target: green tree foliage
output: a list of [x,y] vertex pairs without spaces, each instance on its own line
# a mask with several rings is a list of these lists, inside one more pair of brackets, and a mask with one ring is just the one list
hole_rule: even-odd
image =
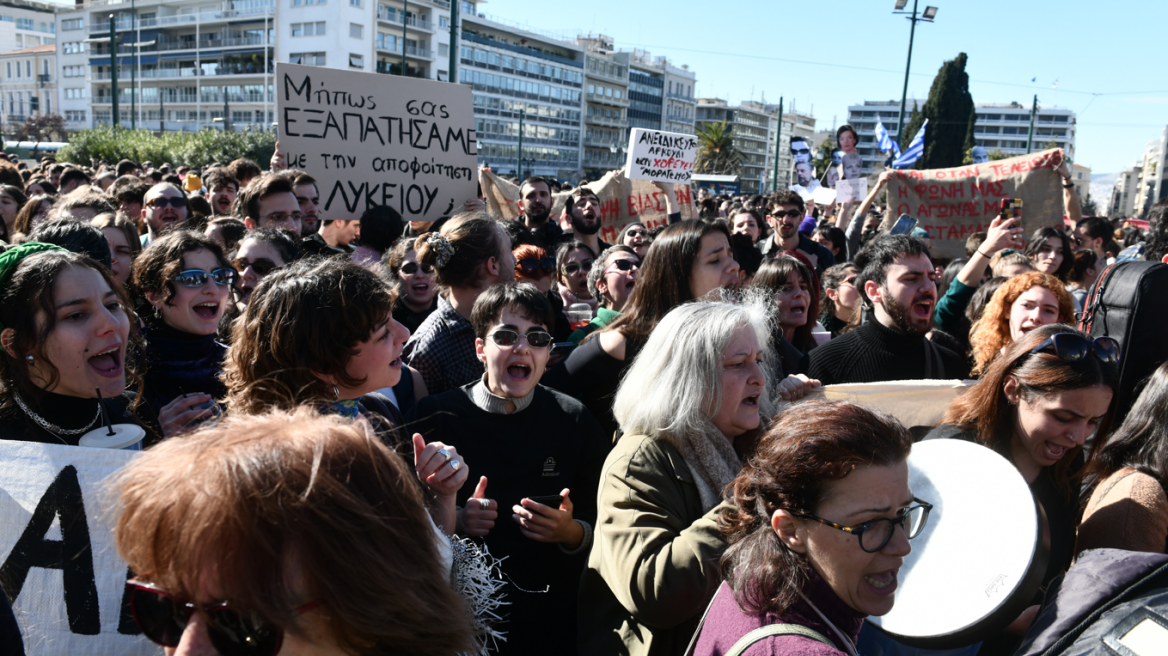
[[1086,198],[1081,198],[1080,203],[1083,216],[1098,216],[1100,213],[1096,200],[1088,195]]
[[976,111],[971,111],[969,115],[968,124],[963,150],[968,153],[975,146],[976,146],[975,133]]
[[704,123],[697,126],[698,147],[695,157],[695,171],[700,174],[723,175],[738,175],[741,170],[743,156],[733,144],[733,129],[727,125],[726,120],[719,123]]
[[72,134],[69,145],[61,149],[57,155],[58,161],[89,165],[96,161],[104,161],[112,164],[122,159],[129,159],[136,162],[151,161],[159,164],[166,162],[176,166],[202,167],[216,161],[226,163],[238,158],[249,158],[265,166],[275,151],[276,134],[269,131],[247,129],[242,131],[226,132],[210,128],[194,132],[170,132],[157,136],[147,129],[131,130],[106,125]]
[[63,117],[58,114],[39,114],[35,116],[30,116],[22,123],[11,123],[10,131],[14,136],[15,141],[32,141],[36,142],[53,140],[53,135],[61,135],[65,133]]
[[902,133],[898,136],[902,153],[905,149],[906,150],[924,122],[924,117],[920,112],[916,100],[914,100],[912,108]]
[[928,97],[918,118],[915,114],[909,128],[901,137],[903,150],[908,145],[926,118],[929,122],[924,142],[924,151],[915,168],[922,169],[933,169],[959,166],[962,162],[974,104],[969,88],[969,78],[966,72],[967,55],[961,52],[955,59],[944,63],[935,78]]

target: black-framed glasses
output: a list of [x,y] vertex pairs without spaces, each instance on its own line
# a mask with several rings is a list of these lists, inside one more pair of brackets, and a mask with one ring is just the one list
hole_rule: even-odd
[[831,527],[857,536],[862,550],[869,553],[878,553],[891,541],[896,526],[902,526],[908,539],[916,538],[924,529],[933,505],[914,497],[912,501],[918,504],[900,512],[896,518],[878,518],[853,527],[844,526],[813,515],[793,513],[798,517],[815,521]]
[[236,270],[242,274],[249,266],[258,276],[265,276],[280,267],[275,262],[267,258],[258,258],[255,260],[249,260],[245,258],[237,258],[232,264]]
[[554,257],[549,256],[542,258],[523,258],[517,261],[516,265],[524,274],[533,275],[540,269],[545,274],[550,274],[555,271],[556,261]]
[[790,218],[798,218],[804,216],[803,212],[797,209],[792,209],[785,212],[776,212],[769,215],[772,217],[778,219],[785,215]]
[[521,337],[525,338],[529,346],[533,348],[548,348],[552,342],[552,335],[544,331],[532,331],[522,335],[516,331],[504,329],[499,329],[488,335],[492,342],[501,347],[513,347],[517,345]]
[[642,264],[638,261],[627,259],[619,259],[611,262],[604,272],[605,275],[613,270],[614,268],[622,272],[628,272],[632,270],[638,270]]
[[232,285],[238,278],[239,274],[235,269],[227,268],[218,268],[209,273],[198,269],[182,271],[171,279],[184,287],[198,288],[203,286],[207,283],[208,279],[212,280],[219,285],[226,286]]
[[148,206],[155,209],[161,209],[169,205],[175,208],[185,208],[187,205],[187,200],[181,196],[173,197],[159,196],[149,201]]
[[434,271],[433,267],[412,262],[405,262],[400,268],[400,272],[404,275],[413,275],[417,273],[420,268],[424,274],[429,275],[433,273]]
[[[130,579],[125,584],[130,606],[135,622],[147,638],[161,646],[174,648],[178,646],[191,616],[198,611],[205,618],[208,638],[217,652],[226,656],[276,656],[280,651],[284,636],[284,629],[254,613],[235,608],[226,602],[203,605],[178,600],[162,589],[147,582]],[[291,614],[294,618],[319,607],[319,602],[313,601],[293,609]]]
[[859,275],[852,275],[841,282],[841,284],[845,284],[850,285],[854,287],[856,281]]
[[1065,362],[1076,362],[1084,359],[1088,354],[1093,352],[1101,361],[1111,364],[1115,364],[1119,362],[1121,355],[1120,345],[1114,338],[1103,336],[1092,340],[1073,333],[1060,333],[1053,335],[1030,352],[1037,353],[1053,347],[1055,355]]
[[570,263],[563,266],[562,270],[565,275],[572,275],[582,270],[586,272],[590,269],[593,263],[593,260],[587,260],[581,263]]

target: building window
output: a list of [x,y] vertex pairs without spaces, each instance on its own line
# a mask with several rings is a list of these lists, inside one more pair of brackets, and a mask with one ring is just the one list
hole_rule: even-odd
[[362,0],[349,0],[349,5],[355,7],[360,8],[364,5],[363,4]]
[[66,31],[79,30],[84,28],[84,18],[76,18],[78,19],[62,20],[62,31]]
[[351,68],[359,69],[363,69],[364,67],[363,55],[355,54],[349,54],[349,64]]
[[449,48],[448,44],[439,44],[439,57],[449,57]]
[[322,66],[326,66],[326,58],[325,53],[291,53],[289,60],[291,64],[296,64]]
[[467,0],[462,0],[461,5],[461,10],[463,14],[475,15],[475,5]]
[[352,38],[363,39],[363,26],[359,24],[355,23],[350,23],[350,37]]
[[86,121],[86,112],[83,110],[65,110],[65,117],[67,121]]
[[448,17],[444,16],[439,16],[439,28],[449,28],[449,21]]
[[295,37],[304,36],[325,35],[325,21],[320,21],[311,23],[291,23],[291,36]]

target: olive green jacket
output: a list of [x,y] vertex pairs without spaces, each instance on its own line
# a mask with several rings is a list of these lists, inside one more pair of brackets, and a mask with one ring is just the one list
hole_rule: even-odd
[[642,435],[622,436],[604,463],[598,498],[598,517],[588,565],[582,576],[578,608],[578,655],[583,656],[680,656],[684,652],[702,614],[720,584],[719,560],[727,545],[715,525],[718,507],[704,514],[693,474],[678,450],[664,440]]

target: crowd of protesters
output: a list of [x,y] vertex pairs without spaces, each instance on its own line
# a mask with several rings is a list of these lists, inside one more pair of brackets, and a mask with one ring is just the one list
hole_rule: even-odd
[[[1083,549],[1104,547],[1163,552],[1168,544],[1167,364],[1124,418],[1115,412],[1119,347],[1073,328],[1097,275],[1115,259],[1168,260],[1168,202],[1155,205],[1147,233],[1102,217],[1082,217],[1072,189],[1065,196],[1067,217],[1027,217],[1031,235],[1004,214],[968,240],[963,259],[933,257],[928,232],[892,235],[880,203],[891,173],[881,175],[864,202],[817,208],[793,190],[737,198],[699,191],[690,221],[667,184],[668,218],[623,226],[613,245],[600,240],[600,200],[584,181],[519,180],[518,220],[492,216],[478,197],[435,223],[406,222],[392,207],[371,207],[358,218],[329,215],[311,174],[286,167],[279,151],[266,168],[244,158],[195,168],[126,160],[86,166],[0,162],[0,439],[76,446],[108,416],[144,430],[141,455],[116,479],[118,548],[135,575],[126,591],[142,633],[165,648],[227,654],[326,653],[668,655],[725,653],[752,630],[782,623],[808,630],[769,635],[743,653],[853,654],[864,617],[890,611],[897,574],[931,507],[912,496],[906,461],[915,439],[957,439],[981,444],[1010,459],[1045,511],[1052,552],[1044,584],[1065,571]],[[891,416],[845,402],[799,401],[825,384],[977,378],[929,433],[912,434]],[[498,589],[490,619],[452,572],[468,543],[497,560]],[[1008,653],[1028,627],[1042,596],[1001,633],[983,638],[982,654]]]

